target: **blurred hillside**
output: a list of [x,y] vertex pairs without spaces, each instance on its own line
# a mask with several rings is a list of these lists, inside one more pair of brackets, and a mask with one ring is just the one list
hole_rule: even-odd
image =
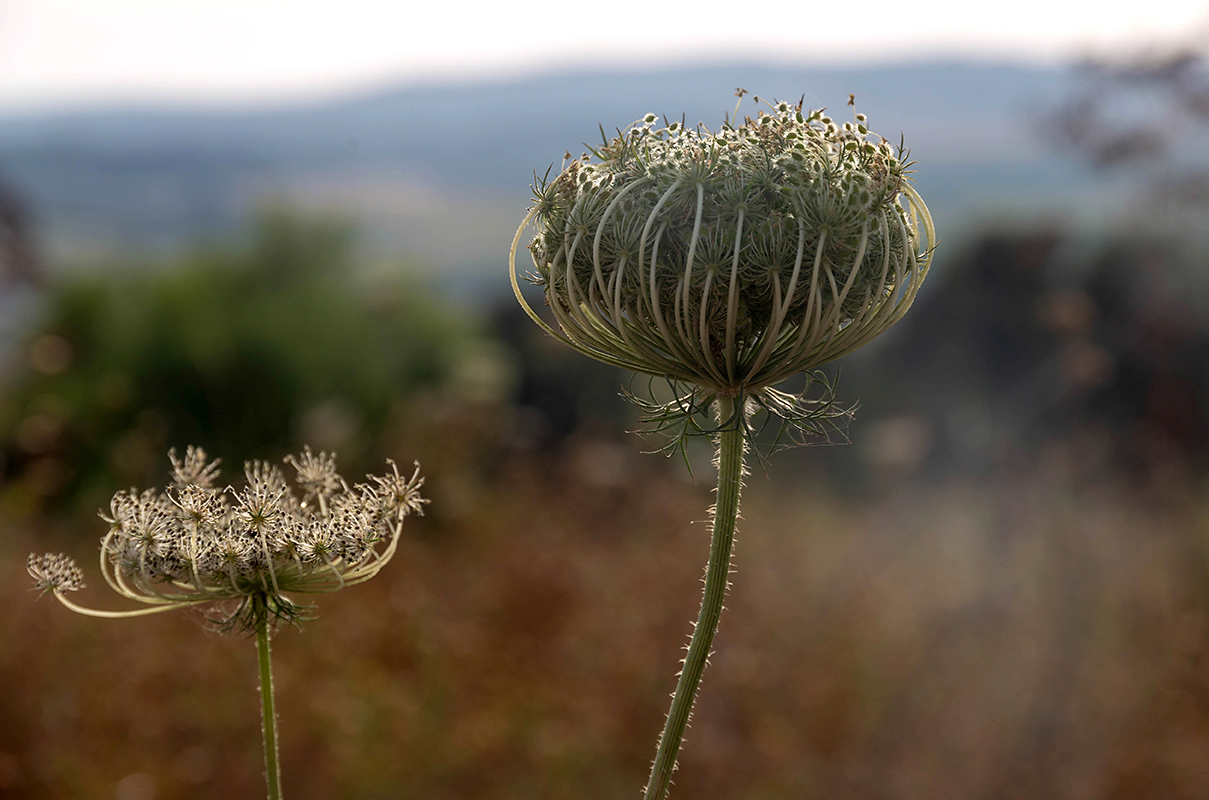
[[[365,226],[364,246],[406,251],[430,266],[444,284],[491,295],[506,244],[526,207],[532,174],[600,139],[600,128],[622,127],[650,111],[715,127],[734,109],[736,85],[768,98],[799,99],[812,107],[841,108],[852,92],[874,130],[897,144],[901,133],[920,164],[919,184],[946,236],[958,225],[1006,212],[1028,220],[1055,213],[1083,221],[1120,202],[1119,189],[1109,191],[1086,169],[1052,149],[1036,117],[1070,92],[1076,75],[1068,68],[941,62],[848,69],[792,68],[753,64],[543,76],[497,84],[428,86],[366,93],[303,106],[233,111],[154,108],[80,110],[0,117],[0,170],[33,202],[52,253],[78,256],[116,250],[177,248],[184,242],[239,237],[247,218],[267,202],[284,201],[296,207],[354,217]],[[749,97],[742,114],[754,109]]]

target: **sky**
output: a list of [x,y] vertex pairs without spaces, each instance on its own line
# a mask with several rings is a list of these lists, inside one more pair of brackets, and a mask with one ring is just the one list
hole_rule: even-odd
[[859,3],[780,0],[701,4],[678,2],[615,0],[596,3],[542,0],[520,3],[393,0],[0,0],[0,111],[131,102],[182,105],[286,103],[390,84],[495,80],[548,71],[754,60],[808,64],[853,64],[942,57],[1049,62],[1135,52],[1150,47],[1209,42],[1209,7],[1204,0],[1166,0],[1131,4],[1105,14],[1108,3],[1065,0],[1014,0],[1008,4],[945,0],[865,0]]

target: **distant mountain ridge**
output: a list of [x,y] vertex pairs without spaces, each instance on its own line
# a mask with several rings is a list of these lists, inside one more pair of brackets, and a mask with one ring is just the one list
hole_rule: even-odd
[[[132,108],[0,116],[0,173],[25,191],[43,220],[51,241],[171,247],[191,239],[229,236],[258,205],[271,198],[309,208],[341,207],[392,242],[438,261],[440,269],[474,268],[493,258],[509,221],[522,215],[533,173],[583,150],[583,146],[651,111],[716,127],[734,107],[738,85],[762,97],[799,100],[811,107],[827,106],[841,118],[850,92],[876,132],[897,143],[901,132],[919,164],[918,187],[939,211],[975,212],[982,201],[1011,204],[1016,193],[1049,196],[1071,191],[1089,179],[1030,130],[1030,120],[1059,101],[1075,79],[1065,68],[1009,64],[924,62],[853,69],[742,64],[546,75],[505,82],[407,87],[285,107],[233,111]],[[740,113],[755,113],[749,96]],[[456,216],[469,207],[477,221]]]

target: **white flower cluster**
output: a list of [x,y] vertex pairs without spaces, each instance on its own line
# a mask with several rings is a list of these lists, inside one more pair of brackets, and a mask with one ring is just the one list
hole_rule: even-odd
[[[262,461],[247,462],[243,488],[217,488],[218,461],[208,461],[204,450],[190,446],[183,460],[170,451],[174,485],[162,492],[155,490],[117,492],[103,517],[111,526],[101,543],[100,564],[106,580],[115,591],[133,600],[162,608],[216,601],[237,601],[220,622],[225,626],[251,629],[265,614],[277,620],[295,620],[302,612],[284,593],[327,593],[371,578],[392,558],[405,516],[424,512],[419,467],[407,478],[390,461],[391,472],[350,487],[336,472],[334,456],[306,449],[301,455],[288,457],[301,497],[295,495],[280,468]],[[52,590],[63,601],[61,592],[77,588],[79,571],[64,556],[47,556],[35,561],[31,555],[30,570],[40,588]]]
[[729,392],[754,391],[825,363],[863,345],[904,314],[927,272],[936,238],[926,208],[910,183],[906,154],[870,132],[862,113],[840,124],[821,111],[804,112],[802,106],[781,102],[738,124],[725,124],[716,132],[672,122],[660,127],[651,113],[597,149],[569,163],[554,179],[538,181],[534,208],[521,228],[534,221],[538,229],[530,247],[546,300],[568,343],[588,355],[621,367]]

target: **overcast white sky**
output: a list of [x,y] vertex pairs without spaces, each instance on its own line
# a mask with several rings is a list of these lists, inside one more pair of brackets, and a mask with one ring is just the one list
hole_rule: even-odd
[[455,0],[0,0],[0,110],[122,101],[166,101],[183,104],[279,102],[390,83],[491,78],[568,68],[749,59],[848,64],[945,55],[1054,61],[1091,54],[1134,52],[1149,45],[1209,40],[1209,7],[1204,0],[1153,0],[1128,4],[1105,0],[1012,0],[1006,3],[934,0],[782,0],[705,3],[615,0],[580,0],[473,3]]

